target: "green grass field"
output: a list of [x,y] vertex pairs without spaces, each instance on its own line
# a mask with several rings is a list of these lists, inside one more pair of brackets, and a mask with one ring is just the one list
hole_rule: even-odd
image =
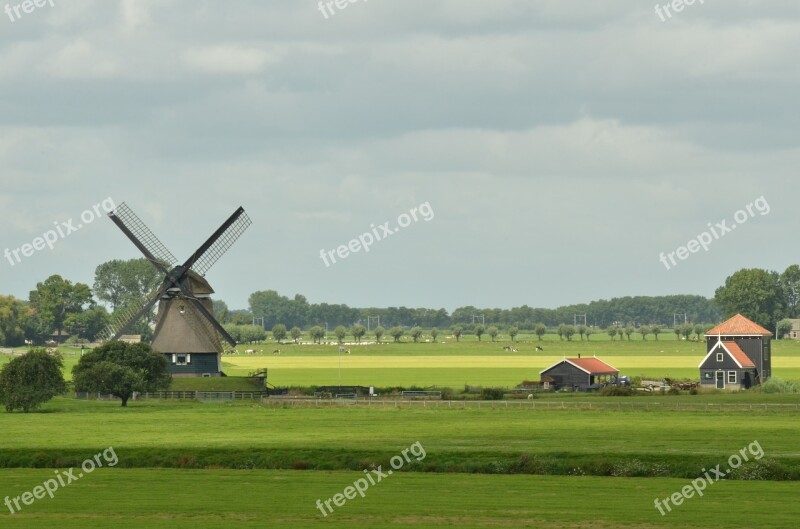
[[[276,408],[244,403],[214,404],[152,401],[136,402],[125,410],[116,403],[57,399],[36,414],[0,414],[0,461],[4,467],[43,467],[0,470],[0,497],[20,495],[54,475],[50,468],[74,467],[104,448],[113,447],[120,461],[114,469],[102,468],[13,515],[0,509],[0,522],[5,527],[241,527],[382,526],[418,528],[438,526],[575,528],[604,527],[751,527],[795,527],[800,508],[796,502],[797,482],[732,480],[714,483],[703,498],[690,499],[663,518],[652,503],[677,491],[705,467],[712,468],[757,439],[769,463],[797,469],[800,457],[796,441],[796,408],[734,411],[598,411],[507,409],[429,409],[345,407],[323,408]],[[316,499],[328,499],[364,474],[360,470],[379,464],[388,469],[388,459],[417,441],[425,448],[425,459],[389,477],[325,518],[315,507]],[[627,468],[656,464],[682,477],[618,478],[579,475],[594,468]],[[569,475],[535,475],[535,463]]]
[[[796,483],[730,481],[712,484],[703,498],[691,498],[663,518],[653,505],[655,497],[664,497],[686,485],[686,480],[618,478],[426,474],[422,473],[396,473],[367,490],[364,498],[357,496],[324,518],[315,505],[317,500],[326,500],[362,476],[360,472],[142,470],[101,469],[17,514],[0,513],[0,524],[7,529],[26,529],[40,527],[72,529],[115,528],[181,529],[242,527],[247,528],[279,527],[288,529],[313,527],[354,528],[397,527],[402,529],[516,527],[547,529],[669,528],[795,529],[800,512]],[[17,494],[52,476],[51,470],[5,470],[0,475],[0,492]]]
[[[120,464],[96,472],[13,515],[0,504],[0,523],[4,527],[285,527],[451,527],[626,528],[792,528],[797,527],[800,460],[795,428],[800,411],[799,396],[748,393],[612,398],[581,394],[555,394],[505,408],[502,402],[478,408],[364,406],[264,405],[256,402],[215,403],[139,400],[122,409],[118,403],[56,398],[36,414],[0,413],[0,499],[20,495],[53,476],[54,470],[74,467],[104,448],[114,447]],[[539,370],[564,356],[595,354],[630,375],[696,378],[703,345],[663,336],[661,340],[612,342],[597,335],[589,342],[561,342],[548,336],[542,353],[534,351],[535,343],[516,343],[517,352],[502,351],[510,342],[419,343],[349,346],[353,354],[341,355],[343,384],[512,386],[525,379],[537,379]],[[338,345],[284,345],[281,355],[225,355],[225,371],[232,375],[245,375],[258,368],[268,368],[273,385],[335,384],[338,379]],[[764,450],[764,459],[747,465],[748,472],[711,485],[703,498],[692,498],[662,518],[652,502],[678,491],[705,468],[713,467],[756,440]],[[417,441],[425,448],[425,459],[413,462],[324,519],[314,502],[332,497],[363,475],[362,469],[383,465]],[[800,380],[800,343],[778,341],[774,346],[774,376]],[[213,380],[221,389],[244,391],[250,387],[241,377]],[[175,382],[182,389],[208,389],[209,379],[185,379]],[[595,404],[594,408],[533,409],[534,404]],[[79,357],[74,350],[64,350],[67,374]],[[651,404],[648,408],[613,407],[614,402]],[[767,477],[766,481],[737,479],[749,475]],[[741,407],[722,408],[716,404],[737,404]],[[761,402],[788,405],[760,407]]]
[[[674,335],[662,334],[658,341],[653,339],[611,340],[604,334],[597,334],[589,340],[560,341],[557,336],[547,335],[541,343],[527,335],[513,344],[508,340],[492,343],[487,337],[480,343],[472,336],[465,336],[460,343],[445,339],[446,343],[393,343],[346,346],[352,353],[339,355],[338,345],[280,344],[269,343],[239,346],[240,355],[223,355],[223,370],[230,376],[241,377],[261,368],[269,368],[269,383],[279,386],[335,385],[339,383],[339,364],[341,360],[341,381],[343,385],[406,386],[441,386],[459,388],[468,385],[512,387],[524,380],[538,380],[538,372],[565,356],[597,356],[621,370],[621,374],[656,379],[665,377],[695,379],[699,376],[697,366],[704,356],[705,346],[701,343],[674,339]],[[773,341],[773,376],[800,381],[800,340]],[[80,349],[60,348],[64,355],[66,376],[71,379],[71,368],[78,361]],[[264,353],[248,355],[242,352],[250,347]],[[11,355],[0,354],[0,365],[8,361]],[[504,351],[503,346],[514,346],[519,352]],[[282,350],[280,355],[270,354],[277,346]],[[536,345],[541,345],[545,351],[536,352]]]
[[[699,376],[698,366],[705,354],[705,345],[697,342],[678,341],[672,336],[662,336],[660,340],[611,341],[598,334],[587,341],[561,341],[555,336],[546,336],[543,342],[493,342],[462,339],[461,343],[396,343],[347,346],[352,354],[339,355],[337,345],[281,345],[281,355],[226,355],[223,359],[226,374],[242,376],[258,368],[268,368],[270,383],[281,386],[337,385],[340,365],[343,385],[387,386],[404,385],[461,387],[465,384],[512,387],[524,380],[538,380],[540,371],[566,356],[597,356],[621,370],[622,374],[658,379],[665,377],[695,379]],[[773,343],[773,376],[800,381],[800,341],[779,341]],[[514,345],[518,352],[506,352],[502,347]],[[536,345],[541,345],[545,351],[536,352]],[[266,351],[268,347],[252,346]]]

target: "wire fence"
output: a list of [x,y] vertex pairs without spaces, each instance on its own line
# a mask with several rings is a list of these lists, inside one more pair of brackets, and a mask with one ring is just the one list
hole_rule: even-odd
[[263,396],[260,402],[266,407],[296,407],[319,408],[351,407],[404,408],[461,409],[499,409],[562,410],[655,410],[688,411],[790,411],[800,413],[800,403],[698,403],[636,402],[614,401],[610,402],[592,401],[552,401],[532,399],[528,400],[398,400],[367,398],[345,399],[293,398]]

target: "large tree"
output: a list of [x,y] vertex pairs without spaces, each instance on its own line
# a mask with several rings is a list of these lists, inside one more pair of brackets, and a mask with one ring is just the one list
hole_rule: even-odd
[[396,326],[389,329],[388,334],[393,337],[395,343],[396,342],[400,342],[400,340],[405,333],[405,329],[399,326]]
[[0,373],[0,404],[3,404],[8,412],[21,409],[26,413],[35,409],[55,396],[66,391],[66,384],[62,374],[63,362],[60,354],[50,355],[43,349],[32,349],[27,354],[13,359],[5,365]]
[[158,287],[163,279],[162,274],[145,258],[126,260],[113,260],[103,263],[96,268],[93,288],[95,296],[101,301],[110,304],[112,312],[146,296]]
[[347,328],[341,325],[337,326],[334,330],[334,334],[337,338],[339,344],[343,344],[347,333]]
[[784,309],[784,298],[779,274],[775,272],[755,268],[739,270],[727,278],[724,285],[718,288],[715,293],[715,300],[727,318],[739,313],[768,329],[775,329],[775,324],[782,316]]
[[379,344],[381,343],[381,339],[384,334],[385,334],[385,330],[383,326],[378,326],[373,330],[373,334],[374,334],[376,338],[376,342]]
[[362,338],[366,334],[367,330],[365,326],[358,324],[351,327],[351,333],[354,337],[359,344]]
[[53,275],[36,285],[36,290],[30,291],[29,300],[43,329],[48,333],[55,331],[60,334],[65,327],[65,322],[71,314],[80,313],[86,308],[93,307],[95,303],[88,285],[80,283],[74,284],[58,275]]
[[800,266],[796,265],[790,265],[781,275],[780,282],[784,299],[785,309],[785,316],[789,318],[797,318],[800,314]]
[[784,319],[777,323],[777,335],[778,339],[782,339],[792,331],[793,326],[792,322],[788,319]]
[[274,290],[252,292],[249,298],[250,310],[255,317],[264,319],[264,326],[269,329],[276,324],[283,323],[289,327],[305,325],[308,318],[309,306],[305,297],[299,294],[295,295],[294,299],[283,296]]
[[0,345],[9,346],[18,346],[24,343],[25,338],[34,338],[26,333],[27,324],[32,316],[31,308],[21,301],[12,296],[4,296],[0,295]]
[[274,325],[272,329],[272,334],[274,340],[280,343],[285,339],[288,333],[287,329],[285,325],[280,323]]
[[73,379],[76,391],[111,394],[120,398],[124,408],[134,392],[151,392],[168,388],[171,382],[166,358],[163,354],[155,352],[146,343],[130,344],[118,341],[110,341],[83,355],[73,370]]
[[110,320],[110,316],[105,308],[101,306],[95,306],[82,312],[70,314],[64,321],[64,327],[71,335],[88,340],[94,340],[97,334],[107,326]]

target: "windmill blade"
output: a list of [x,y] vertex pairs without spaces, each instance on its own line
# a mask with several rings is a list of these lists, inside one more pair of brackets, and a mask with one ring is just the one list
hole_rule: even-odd
[[124,202],[109,214],[110,218],[144,255],[152,264],[165,273],[177,264],[177,260],[171,253],[152,232]]
[[102,331],[97,335],[102,341],[116,340],[124,334],[130,327],[151,310],[155,304],[166,291],[166,283],[154,291],[131,304],[117,313],[110,324]]
[[252,223],[251,219],[247,215],[242,207],[239,207],[209,238],[206,242],[197,249],[184,265],[185,268],[190,268],[199,275],[203,276],[213,265],[234,243],[241,235]]
[[[189,300],[213,327],[225,341],[235,347],[238,343],[230,335],[199,300],[193,297],[188,297]],[[202,328],[207,329],[206,325],[201,325]]]

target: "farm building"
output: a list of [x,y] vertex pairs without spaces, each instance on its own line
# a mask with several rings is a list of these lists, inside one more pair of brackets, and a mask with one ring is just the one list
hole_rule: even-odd
[[791,338],[796,340],[800,340],[800,319],[789,319],[792,325],[792,329],[785,335],[784,334],[783,338]]
[[558,390],[564,388],[580,391],[584,391],[598,387],[602,383],[617,377],[620,371],[595,357],[589,358],[579,358],[565,358],[540,372],[541,381],[547,380],[546,387]]
[[705,334],[707,345],[707,354],[699,366],[700,372],[700,382],[702,386],[736,390],[758,385],[771,377],[771,332],[740,314],[738,314],[710,330]]

